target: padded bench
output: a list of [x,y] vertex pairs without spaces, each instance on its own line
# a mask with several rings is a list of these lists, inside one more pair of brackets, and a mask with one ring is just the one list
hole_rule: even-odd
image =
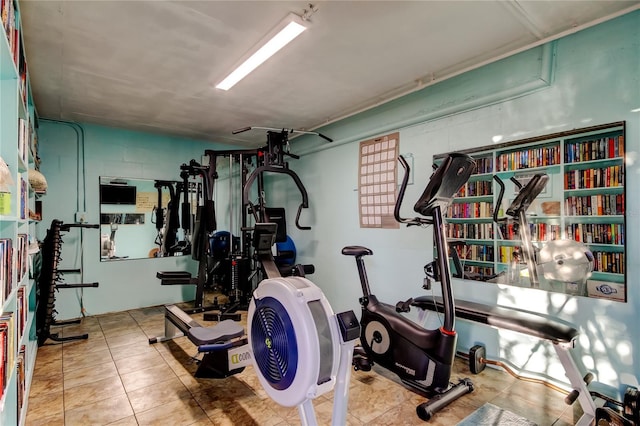
[[197,346],[209,345],[227,342],[232,339],[240,337],[244,335],[244,328],[236,323],[232,320],[224,320],[213,326],[208,327],[204,327],[175,305],[167,305],[165,308],[165,319],[169,320],[173,324]]
[[194,376],[202,378],[224,378],[241,371],[245,366],[230,366],[228,360],[228,352],[247,344],[244,328],[232,320],[224,320],[213,326],[204,327],[175,305],[165,305],[165,332],[163,337],[154,337],[149,339],[150,344],[166,341],[181,336],[187,336],[192,343],[198,347],[198,351],[204,355]]
[[[577,337],[578,331],[569,325],[540,315],[523,311],[455,299],[455,314],[457,318],[476,322],[499,328],[518,332],[556,343],[570,343]],[[421,296],[414,299],[411,305],[424,310],[443,312],[443,299],[438,296]]]
[[[584,415],[576,422],[576,426],[584,426],[591,425],[595,417],[596,405],[578,368],[570,352],[579,331],[564,322],[548,318],[538,314],[512,309],[455,299],[455,316],[460,319],[471,321],[502,329],[515,331],[552,342],[557,355],[564,369],[567,377],[581,406]],[[442,312],[444,307],[442,297],[421,296],[413,300],[411,305],[423,310]]]
[[160,271],[162,272],[157,272],[156,277],[161,280],[161,285],[197,285],[198,283],[197,279],[192,278],[191,272],[183,271]]

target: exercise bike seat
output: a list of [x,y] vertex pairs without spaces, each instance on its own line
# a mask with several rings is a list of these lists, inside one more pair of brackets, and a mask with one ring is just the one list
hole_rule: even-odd
[[457,153],[450,153],[443,161],[431,177],[427,186],[419,199],[414,206],[414,211],[424,216],[431,216],[434,209],[438,206],[443,208],[449,205],[452,199],[462,185],[466,183],[470,176],[476,169],[476,164],[472,157],[465,154]]
[[342,254],[345,255],[355,256],[357,257],[365,255],[372,255],[373,253],[371,249],[361,246],[347,246],[342,249]]
[[189,339],[195,344],[199,346],[225,342],[231,339],[243,336],[244,334],[244,328],[236,323],[232,320],[224,320],[216,325],[208,327],[193,327],[189,329],[188,334]]

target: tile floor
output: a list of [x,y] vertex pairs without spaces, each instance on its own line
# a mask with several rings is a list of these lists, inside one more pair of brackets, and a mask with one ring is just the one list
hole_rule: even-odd
[[[260,386],[252,366],[237,375],[224,379],[196,379],[192,376],[196,368],[191,358],[196,352],[195,346],[185,337],[153,345],[148,345],[148,338],[163,334],[163,307],[153,307],[84,318],[81,325],[66,326],[60,329],[64,337],[88,331],[90,339],[60,344],[48,344],[39,348],[28,402],[27,425],[231,425],[300,425],[296,409],[282,407],[270,400]],[[429,424],[447,426],[454,425],[486,402],[502,407],[542,425],[571,425],[579,416],[575,408],[564,405],[562,395],[542,385],[518,381],[502,371],[488,369],[472,378],[464,360],[458,359],[451,381],[470,376],[475,385],[475,391],[452,404],[436,415]],[[348,425],[404,425],[423,424],[415,414],[415,406],[425,400],[401,386],[386,371],[352,372],[348,416]],[[331,393],[314,400],[318,422],[323,425],[330,424],[332,404]],[[201,315],[193,316],[205,325]]]

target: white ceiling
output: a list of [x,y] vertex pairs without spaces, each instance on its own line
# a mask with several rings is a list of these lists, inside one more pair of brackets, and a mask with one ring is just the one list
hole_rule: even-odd
[[213,88],[289,11],[301,15],[310,3],[300,1],[20,1],[25,47],[36,106],[40,117],[98,124],[254,147],[264,141],[263,133],[255,131],[232,136],[231,130],[247,126],[311,129],[496,59],[639,8],[640,1],[325,1],[312,3],[319,9],[309,19],[309,29],[228,92]]

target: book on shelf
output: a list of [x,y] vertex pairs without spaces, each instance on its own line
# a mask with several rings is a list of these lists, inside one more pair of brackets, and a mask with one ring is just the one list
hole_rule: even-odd
[[20,186],[19,209],[20,207],[19,215],[20,219],[28,219],[28,184],[26,180],[21,174],[20,181]]
[[13,288],[13,240],[6,238],[0,239],[0,301],[3,302],[8,298]]
[[24,403],[26,396],[26,349],[25,345],[21,345],[17,358],[16,364],[17,382],[17,415],[19,419],[21,414]]
[[5,312],[0,315],[0,386],[1,384],[0,400],[6,389],[11,369],[12,368],[15,356],[15,346],[14,337],[15,339],[13,312]]
[[24,334],[27,321],[28,313],[28,296],[25,285],[20,285],[17,290],[17,302],[16,309],[17,315],[16,319],[17,323],[17,341],[20,342]]
[[29,121],[21,118],[19,118],[18,129],[18,153],[20,157],[24,164],[27,164],[30,144],[31,134],[30,129],[31,127]]
[[16,265],[16,283],[20,283],[23,279],[28,269],[28,234],[18,234],[16,240],[16,244],[14,248],[14,254]]

